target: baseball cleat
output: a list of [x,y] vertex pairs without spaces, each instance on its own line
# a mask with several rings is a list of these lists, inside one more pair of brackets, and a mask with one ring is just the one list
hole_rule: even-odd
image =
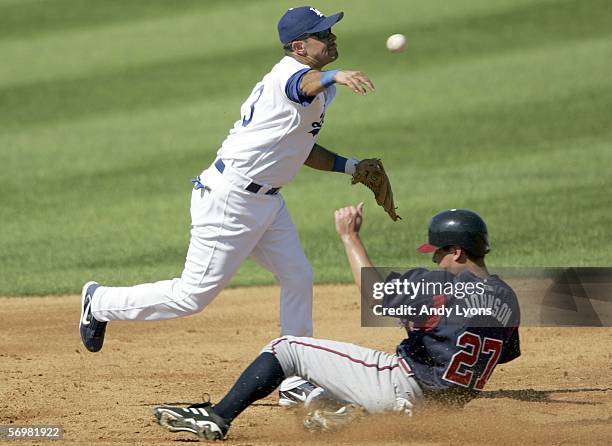
[[279,391],[279,398],[278,405],[285,407],[294,407],[302,405],[307,406],[324,392],[324,389],[316,386],[309,382],[304,380],[302,383],[292,388],[283,390],[282,387]]
[[205,403],[184,408],[172,406],[160,406],[153,409],[153,412],[159,424],[172,432],[178,432],[183,431],[192,433],[203,439],[210,440],[223,440],[229,429],[229,424],[221,417],[214,412],[210,403]]
[[94,292],[100,285],[96,282],[92,281],[87,283],[83,286],[81,300],[80,336],[83,343],[88,351],[95,352],[100,351],[103,345],[107,322],[101,322],[96,320],[93,316],[91,310],[91,304]]

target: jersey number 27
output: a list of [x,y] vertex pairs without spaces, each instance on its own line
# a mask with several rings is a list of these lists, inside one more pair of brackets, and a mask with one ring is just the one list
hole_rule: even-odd
[[463,387],[469,387],[474,375],[473,367],[478,363],[480,354],[489,355],[488,361],[484,370],[474,385],[474,389],[482,390],[484,387],[500,357],[502,350],[503,342],[498,339],[485,337],[483,342],[479,335],[466,331],[457,340],[456,345],[465,349],[454,354],[448,367],[443,377],[446,380],[454,383]]

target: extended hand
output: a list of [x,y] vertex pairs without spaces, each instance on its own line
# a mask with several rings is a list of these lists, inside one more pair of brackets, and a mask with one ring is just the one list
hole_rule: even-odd
[[334,77],[337,84],[348,86],[350,88],[356,93],[364,95],[369,91],[374,91],[375,88],[372,82],[365,73],[359,71],[345,70],[339,70]]

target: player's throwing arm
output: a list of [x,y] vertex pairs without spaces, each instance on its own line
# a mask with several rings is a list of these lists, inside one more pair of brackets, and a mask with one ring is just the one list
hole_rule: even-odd
[[309,96],[313,96],[319,93],[333,83],[349,87],[352,91],[359,94],[366,95],[368,91],[372,92],[376,90],[373,83],[366,74],[360,71],[346,70],[335,70],[325,71],[311,70],[303,77],[301,85],[302,90]]

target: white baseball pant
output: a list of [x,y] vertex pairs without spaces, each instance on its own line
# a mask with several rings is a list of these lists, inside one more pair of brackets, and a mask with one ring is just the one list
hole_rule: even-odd
[[276,356],[286,376],[297,375],[324,389],[335,399],[348,403],[358,404],[369,412],[398,411],[411,411],[414,406],[422,400],[423,394],[407,363],[398,356],[348,343],[304,337],[283,336],[271,342],[261,351],[272,353]]
[[294,225],[290,217],[283,198],[280,194],[270,195],[249,192],[243,188],[252,181],[227,166],[223,175],[212,165],[199,176],[204,188],[192,191],[191,206],[191,237],[184,269],[180,278],[127,287],[101,287],[96,290],[92,305],[93,316],[100,321],[125,320],[161,320],[191,315],[204,309],[227,284],[237,269],[249,255],[261,265],[273,273],[280,285],[280,310],[281,334],[304,336],[312,334],[312,298],[313,276],[312,269],[303,251]]

